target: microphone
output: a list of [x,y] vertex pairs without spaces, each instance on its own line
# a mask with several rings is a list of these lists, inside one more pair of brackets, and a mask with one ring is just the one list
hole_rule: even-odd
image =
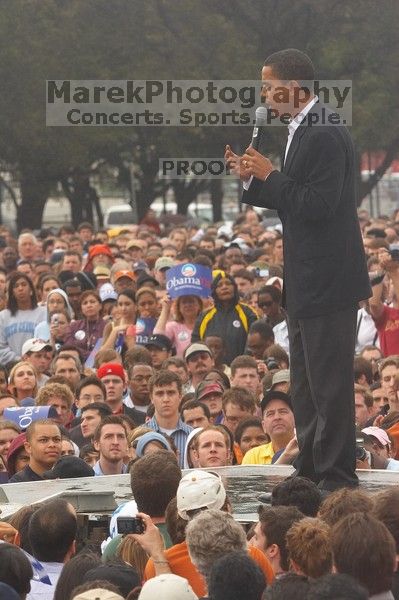
[[255,124],[252,137],[251,145],[257,152],[260,144],[260,140],[264,132],[264,128],[268,121],[268,109],[264,106],[260,106],[256,109],[255,116]]

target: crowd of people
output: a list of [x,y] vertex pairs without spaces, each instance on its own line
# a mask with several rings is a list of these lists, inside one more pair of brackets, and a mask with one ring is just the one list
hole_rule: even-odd
[[[362,492],[345,490],[314,502],[314,509],[296,504],[298,497],[310,499],[318,493],[311,482],[287,483],[281,496],[290,499],[260,510],[258,524],[247,533],[230,515],[231,507],[220,478],[196,469],[240,465],[292,464],[298,453],[290,391],[290,351],[283,299],[284,267],[281,226],[267,227],[259,214],[249,207],[231,226],[183,224],[164,230],[150,210],[141,224],[97,232],[90,223],[61,227],[59,231],[22,232],[16,241],[5,227],[0,232],[0,481],[12,483],[130,473],[133,497],[111,521],[110,538],[103,545],[104,566],[96,555],[76,554],[76,516],[71,506],[58,500],[16,518],[14,539],[36,560],[23,567],[22,553],[4,542],[0,550],[10,556],[0,580],[11,585],[22,598],[127,598],[169,598],[246,598],[250,600],[290,598],[303,592],[303,598],[391,598],[390,589],[399,598],[395,585],[397,532],[393,496],[368,497]],[[362,210],[359,215],[373,296],[358,307],[353,414],[357,429],[357,468],[399,470],[399,213],[374,219]],[[212,275],[210,296],[184,293],[172,300],[167,290],[168,269],[185,264],[207,267]],[[145,533],[120,537],[115,518],[137,515],[144,519]],[[111,586],[96,596],[83,575],[92,570],[94,580],[116,581],[118,591]],[[17,590],[10,574],[17,565],[28,581]],[[45,548],[37,549],[33,540],[42,538],[41,530],[50,536]],[[37,562],[50,581],[31,576]],[[84,587],[73,597],[72,586],[84,582]],[[371,554],[366,535],[377,550]],[[192,469],[183,477],[180,469]]]

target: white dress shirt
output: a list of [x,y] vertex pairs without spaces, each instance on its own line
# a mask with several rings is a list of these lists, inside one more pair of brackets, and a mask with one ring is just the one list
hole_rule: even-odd
[[[292,140],[296,130],[300,125],[303,121],[308,113],[318,100],[318,97],[315,95],[302,110],[301,112],[296,115],[292,120],[288,126],[288,136],[285,150],[284,161],[285,162]],[[247,181],[243,181],[243,189],[247,191],[249,188],[253,178],[252,175]]]

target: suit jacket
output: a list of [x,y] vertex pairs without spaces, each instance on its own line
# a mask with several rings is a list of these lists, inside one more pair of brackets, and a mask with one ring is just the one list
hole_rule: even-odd
[[[277,210],[283,225],[284,237],[284,279],[283,302],[290,317],[303,318],[325,315],[346,308],[371,295],[371,291],[356,207],[354,147],[348,131],[344,126],[324,125],[311,125],[310,115],[317,114],[321,119],[323,106],[317,102],[294,134],[282,172],[273,171],[265,181],[253,179],[248,191],[244,191],[242,201],[248,204]],[[260,153],[265,148],[260,144]],[[323,107],[327,114],[331,111]]]

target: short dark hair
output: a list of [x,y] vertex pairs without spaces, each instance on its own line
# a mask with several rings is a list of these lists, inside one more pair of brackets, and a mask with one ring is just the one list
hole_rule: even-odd
[[125,599],[131,590],[137,588],[140,584],[140,578],[136,569],[133,565],[127,563],[121,560],[114,559],[105,563],[101,563],[86,572],[83,576],[83,580],[86,582],[100,580],[105,580],[117,586],[119,594]]
[[288,572],[289,568],[289,561],[288,552],[286,544],[286,535],[291,526],[296,522],[302,519],[304,516],[295,506],[288,506],[268,507],[261,505],[258,510],[261,529],[266,538],[268,545],[276,544],[279,548],[280,552],[280,563],[283,570]]
[[119,416],[112,414],[104,417],[98,425],[94,433],[93,438],[96,442],[100,440],[103,427],[107,425],[120,425],[124,430],[127,438],[127,430],[125,425],[123,421]]
[[258,427],[263,430],[262,423],[260,419],[255,417],[253,418],[248,418],[243,420],[239,422],[235,431],[235,440],[239,445],[241,441],[241,439],[246,429],[252,427]]
[[104,385],[100,379],[98,377],[94,376],[88,376],[90,377],[86,377],[80,381],[76,389],[76,398],[79,398],[81,392],[83,388],[88,386],[90,385],[94,385],[101,389],[104,398],[106,398],[106,389]]
[[351,576],[344,574],[335,573],[322,576],[312,582],[307,598],[307,600],[335,600],[339,599],[352,600],[368,600],[369,596],[367,590],[363,587]]
[[399,488],[398,486],[393,486],[385,489],[374,496],[374,506],[373,513],[375,517],[385,525],[392,535],[395,541],[397,554],[399,554]]
[[273,328],[267,323],[263,320],[259,319],[251,324],[249,331],[249,334],[253,334],[258,333],[262,339],[267,340],[272,340],[273,343],[275,338]]
[[332,526],[346,516],[355,512],[362,513],[370,513],[373,508],[373,500],[367,492],[361,489],[341,488],[328,495],[323,501],[320,507],[319,516],[328,524]]
[[65,499],[56,499],[45,504],[34,513],[31,518],[29,524],[29,538],[34,555],[39,561],[50,562],[63,562],[73,542],[75,541],[77,532],[77,523],[76,516],[71,512],[70,505]]
[[30,582],[33,577],[33,570],[30,562],[24,552],[15,545],[7,543],[0,543],[0,581],[8,585],[16,591],[21,597],[30,592],[31,587]]
[[161,387],[175,383],[180,394],[182,391],[182,382],[180,377],[174,372],[167,370],[162,369],[153,375],[149,381],[149,389],[150,395],[152,394],[154,387]]
[[240,355],[232,360],[230,367],[231,369],[231,375],[233,378],[238,368],[252,368],[257,370],[257,363],[255,359],[251,356],[245,355]]
[[102,419],[109,416],[112,416],[112,411],[110,407],[104,402],[95,402],[84,406],[81,410],[81,411],[82,416],[84,412],[88,410],[95,410],[98,412]]
[[265,61],[265,66],[269,66],[273,69],[273,73],[282,81],[287,81],[294,80],[300,82],[308,81],[309,82],[314,80],[315,76],[313,63],[308,55],[298,49],[288,48],[274,53],[268,56]]
[[180,410],[180,414],[183,421],[185,420],[184,417],[184,411],[186,410],[190,410],[198,408],[202,408],[205,418],[206,416],[209,420],[211,417],[209,407],[205,404],[199,401],[195,400],[188,400],[181,406]]
[[47,425],[56,426],[59,430],[61,436],[61,431],[58,425],[54,420],[45,418],[47,419],[39,419],[35,421],[34,421],[27,427],[26,432],[26,439],[29,443],[30,442],[34,433],[38,426]]
[[355,513],[346,516],[332,527],[331,534],[331,540],[334,556],[335,569],[340,573],[345,573],[351,575],[367,589],[370,596],[391,590],[393,577],[396,566],[396,550],[395,541],[385,525],[369,514]]
[[269,294],[274,302],[280,304],[282,299],[282,295],[281,290],[277,287],[273,285],[266,285],[261,287],[258,291],[258,299],[260,294]]
[[272,490],[271,501],[271,506],[296,506],[305,516],[316,517],[319,510],[322,498],[320,490],[314,482],[307,478],[298,476],[285,479],[277,484]]
[[267,588],[267,589],[262,597],[263,600],[291,600],[295,597],[295,600],[308,600],[308,596],[310,585],[308,578],[304,576],[291,572],[289,572],[280,578],[275,580],[271,586]]
[[54,600],[65,600],[70,598],[72,593],[76,587],[82,580],[85,573],[89,570],[102,563],[100,556],[92,552],[82,551],[65,564],[63,568],[60,576],[57,582],[54,594]]
[[368,385],[371,385],[373,382],[373,374],[372,365],[370,361],[365,358],[361,356],[354,357],[354,378],[356,383],[362,375],[365,375]]
[[223,410],[225,410],[227,404],[230,403],[237,406],[242,410],[246,410],[254,414],[256,409],[256,400],[254,395],[252,391],[248,389],[241,387],[234,387],[227,390],[223,393],[222,400]]
[[243,600],[259,600],[260,597],[266,586],[265,577],[259,566],[247,553],[240,551],[233,551],[224,556],[221,556],[214,564],[208,579],[209,596],[214,600]]
[[139,511],[147,514],[152,517],[163,517],[167,506],[171,499],[176,496],[178,486],[182,475],[174,454],[166,450],[159,450],[157,453],[145,455],[133,464],[130,472],[131,478],[131,489]]

